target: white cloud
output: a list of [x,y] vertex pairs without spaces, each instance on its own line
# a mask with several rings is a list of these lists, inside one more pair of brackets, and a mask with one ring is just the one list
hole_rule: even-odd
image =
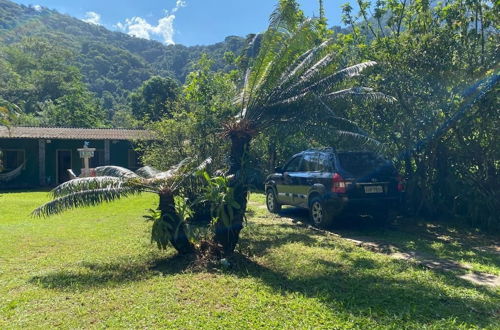
[[180,8],[184,7],[188,6],[187,5],[186,1],[182,0],[178,0],[176,1],[176,5],[175,7],[172,11],[173,13],[177,12]]
[[35,10],[39,12],[42,11],[42,6],[37,4],[38,5],[34,5],[33,8]]
[[113,25],[113,27],[119,30],[124,31],[126,30],[126,25],[120,22],[116,23],[118,24]]
[[165,16],[158,20],[157,25],[152,25],[145,19],[141,17],[135,17],[126,19],[124,23],[120,22],[114,25],[114,27],[132,36],[150,40],[154,36],[160,37],[165,44],[175,44],[173,38],[175,33],[174,22],[176,17],[174,14],[181,8],[187,5],[186,1],[182,0],[177,0],[176,5],[172,10],[170,15],[168,10],[165,10]]
[[101,21],[101,15],[95,12],[90,11],[85,14],[85,18],[81,20],[83,21],[92,24],[97,25],[101,25],[100,19]]

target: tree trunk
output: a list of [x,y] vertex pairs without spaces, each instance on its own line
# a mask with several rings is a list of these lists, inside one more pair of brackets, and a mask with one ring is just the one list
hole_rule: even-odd
[[[216,223],[215,234],[215,241],[222,246],[224,255],[231,255],[234,251],[239,238],[239,234],[243,227],[244,217],[246,211],[248,190],[246,175],[245,170],[242,166],[243,157],[244,157],[249,148],[249,144],[251,140],[251,136],[244,134],[243,135],[235,134],[231,136],[230,167],[228,174],[232,177],[230,181],[230,186],[234,188],[234,198],[241,208],[237,209],[234,209],[234,215],[230,226],[226,227],[221,219]],[[226,205],[226,207],[231,207],[230,205]]]
[[170,233],[170,242],[174,248],[178,251],[179,254],[188,254],[194,252],[194,247],[187,237],[185,226],[182,220],[177,213],[175,209],[175,203],[173,194],[169,192],[164,193],[160,193],[159,197],[160,197],[158,209],[161,211],[162,220],[172,224],[173,229]]
[[276,142],[274,138],[272,137],[271,137],[268,144],[269,164],[268,169],[269,173],[273,173],[276,167],[277,152],[276,147]]

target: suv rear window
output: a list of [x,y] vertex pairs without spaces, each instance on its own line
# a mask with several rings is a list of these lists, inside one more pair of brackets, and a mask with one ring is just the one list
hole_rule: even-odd
[[349,153],[339,153],[338,157],[342,168],[349,173],[355,176],[361,176],[367,174],[372,171],[378,168],[383,167],[387,165],[387,161],[381,157],[369,152],[351,152]]

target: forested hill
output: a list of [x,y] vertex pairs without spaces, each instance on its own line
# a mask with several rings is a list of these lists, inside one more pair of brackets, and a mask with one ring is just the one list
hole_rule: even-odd
[[[16,58],[20,59],[20,53],[24,53],[28,47],[32,50],[29,56],[33,56],[33,48],[50,45],[52,51],[67,54],[67,65],[78,68],[89,88],[99,98],[106,96],[116,103],[124,103],[128,92],[136,89],[146,80],[154,75],[171,76],[182,82],[192,66],[200,57],[202,53],[207,53],[215,62],[214,69],[229,69],[223,57],[226,52],[240,53],[246,40],[240,37],[228,37],[222,42],[209,46],[198,46],[188,47],[180,45],[164,45],[158,42],[131,37],[123,33],[109,31],[105,27],[89,24],[69,16],[44,8],[40,9],[21,5],[5,0],[0,0],[0,77],[6,75],[6,64],[2,65],[6,53],[18,52]],[[18,74],[22,76],[22,72],[13,72]]]

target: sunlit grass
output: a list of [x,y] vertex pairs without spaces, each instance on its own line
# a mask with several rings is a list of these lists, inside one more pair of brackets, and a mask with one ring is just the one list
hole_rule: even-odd
[[239,250],[228,269],[222,267],[204,271],[192,270],[187,261],[175,257],[173,249],[161,253],[149,241],[150,224],[142,218],[144,210],[156,206],[156,196],[144,195],[97,207],[70,211],[47,219],[33,219],[28,216],[34,208],[48,199],[46,192],[0,194],[0,328],[81,328],[96,327],[255,328],[394,328],[467,328],[475,326],[494,328],[499,326],[498,314],[499,298],[498,291],[474,286],[449,274],[432,271],[365,250],[335,236],[313,231],[268,213],[263,206],[263,195],[252,195],[248,223],[244,231]]

